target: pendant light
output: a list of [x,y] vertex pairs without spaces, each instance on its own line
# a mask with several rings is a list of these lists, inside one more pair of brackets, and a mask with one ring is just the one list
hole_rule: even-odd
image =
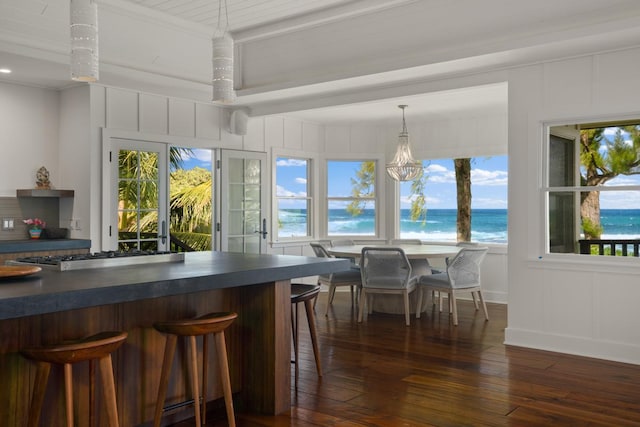
[[71,0],[70,5],[70,18],[71,52],[70,65],[71,79],[75,81],[88,82],[96,82],[99,78],[98,35],[97,3],[89,0]]
[[412,181],[422,176],[423,172],[423,167],[421,162],[417,161],[413,158],[409,144],[409,138],[405,120],[405,116],[404,111],[407,105],[401,105],[397,106],[402,110],[402,129],[399,135],[397,150],[393,159],[391,162],[386,164],[386,171],[390,177],[397,181]]
[[[212,100],[224,103],[232,103],[235,99],[235,95],[233,79],[234,69],[234,42],[228,31],[228,12],[226,0],[219,0],[218,21],[216,30],[212,39],[212,58],[213,72],[212,85],[213,93]],[[224,29],[221,25],[222,5],[224,3],[226,22]]]

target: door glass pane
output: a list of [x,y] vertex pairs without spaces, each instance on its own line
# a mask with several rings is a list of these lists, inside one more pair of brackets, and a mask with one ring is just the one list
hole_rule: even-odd
[[[159,191],[158,169],[159,156],[158,152],[119,149],[118,162],[118,249],[123,250],[148,250],[157,247]],[[141,240],[146,240],[145,244],[141,245]]]
[[262,229],[264,213],[262,204],[263,192],[263,163],[266,157],[264,153],[241,152],[230,150],[222,150],[222,170],[223,188],[222,207],[222,249],[233,252],[260,253],[266,249],[266,239],[263,239]]
[[260,253],[260,240],[261,238],[259,234],[254,235],[256,236],[248,236],[245,240],[245,248],[244,252],[249,253]]
[[237,235],[244,234],[244,229],[243,227],[244,223],[242,211],[231,211],[229,217],[229,234],[233,235]]
[[203,149],[172,147],[170,151],[170,221],[170,243],[171,251],[177,252],[188,251],[207,251],[212,249],[213,193],[214,184],[212,170],[212,149]]
[[231,252],[240,252],[240,253],[244,252],[244,248],[243,243],[244,239],[241,237],[230,237],[228,240],[228,251]]

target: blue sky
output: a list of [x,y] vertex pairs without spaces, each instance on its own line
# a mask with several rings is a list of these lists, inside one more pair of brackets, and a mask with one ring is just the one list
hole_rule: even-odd
[[195,167],[201,167],[207,169],[211,169],[212,157],[212,150],[208,149],[203,149],[194,148],[192,151],[192,157],[184,160],[183,165],[183,169],[191,169]]
[[[472,207],[476,209],[507,209],[507,184],[508,180],[507,165],[507,156],[477,157],[472,161]],[[452,159],[447,159],[423,161],[428,177],[426,187],[427,209],[456,209],[455,173]],[[306,180],[307,172],[304,162],[294,159],[281,160],[278,163],[278,173],[276,179],[277,191],[279,195],[299,196],[306,197]],[[330,194],[336,196],[349,196],[351,191],[350,178],[354,176],[359,167],[359,162],[346,161],[344,162],[334,162],[330,174],[331,178],[329,190]],[[183,165],[186,170],[197,166],[209,169],[211,165],[211,150],[205,149],[193,149],[193,156],[185,160]],[[407,208],[411,205],[408,197],[410,190],[410,183],[401,183],[401,204],[403,208]]]

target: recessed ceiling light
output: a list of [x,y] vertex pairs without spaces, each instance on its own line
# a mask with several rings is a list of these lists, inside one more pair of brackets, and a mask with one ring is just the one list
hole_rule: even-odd
[[0,73],[7,74],[11,73],[11,70],[7,68],[0,68]]

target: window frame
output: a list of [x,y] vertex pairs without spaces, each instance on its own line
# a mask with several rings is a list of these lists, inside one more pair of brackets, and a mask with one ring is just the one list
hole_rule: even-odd
[[[272,233],[274,242],[309,241],[313,240],[316,228],[316,216],[314,213],[316,210],[316,199],[314,196],[314,190],[316,181],[315,174],[315,164],[317,160],[307,153],[287,150],[273,150],[272,155],[273,174],[272,183]],[[307,170],[306,197],[279,197],[277,194],[277,161],[282,158],[307,161]],[[279,202],[282,199],[298,199],[307,201],[307,236],[282,236],[278,233],[279,227]]]
[[[356,238],[360,240],[376,239],[380,238],[381,233],[380,231],[385,219],[384,210],[380,208],[380,200],[384,197],[383,193],[386,182],[385,177],[382,173],[383,171],[380,165],[384,164],[380,157],[367,155],[368,156],[359,156],[332,157],[324,159],[324,199],[323,210],[324,218],[322,222],[323,230],[321,234],[324,238],[331,239],[346,237]],[[340,201],[344,202],[358,199],[351,197],[329,197],[329,162],[373,162],[375,170],[374,177],[374,197],[363,198],[362,200],[370,200],[374,202],[374,231],[372,235],[354,234],[329,234],[329,205],[331,201]]]
[[[542,171],[540,182],[540,191],[542,213],[544,220],[544,228],[543,253],[550,257],[577,257],[576,260],[587,260],[591,263],[622,263],[637,262],[638,258],[631,256],[594,256],[579,254],[578,242],[582,230],[579,204],[580,193],[592,191],[607,192],[640,192],[640,185],[626,185],[580,186],[580,157],[579,136],[580,130],[570,128],[584,124],[602,124],[602,127],[613,127],[631,123],[640,124],[640,119],[639,115],[627,116],[620,115],[615,118],[584,118],[544,122],[542,127],[543,147],[541,155]],[[559,252],[551,252],[550,237],[550,193],[572,192],[576,204],[574,211],[575,224],[574,229],[574,251],[565,253]],[[550,148],[552,135],[566,139],[575,139],[573,172],[575,185],[555,186],[550,186]]]

